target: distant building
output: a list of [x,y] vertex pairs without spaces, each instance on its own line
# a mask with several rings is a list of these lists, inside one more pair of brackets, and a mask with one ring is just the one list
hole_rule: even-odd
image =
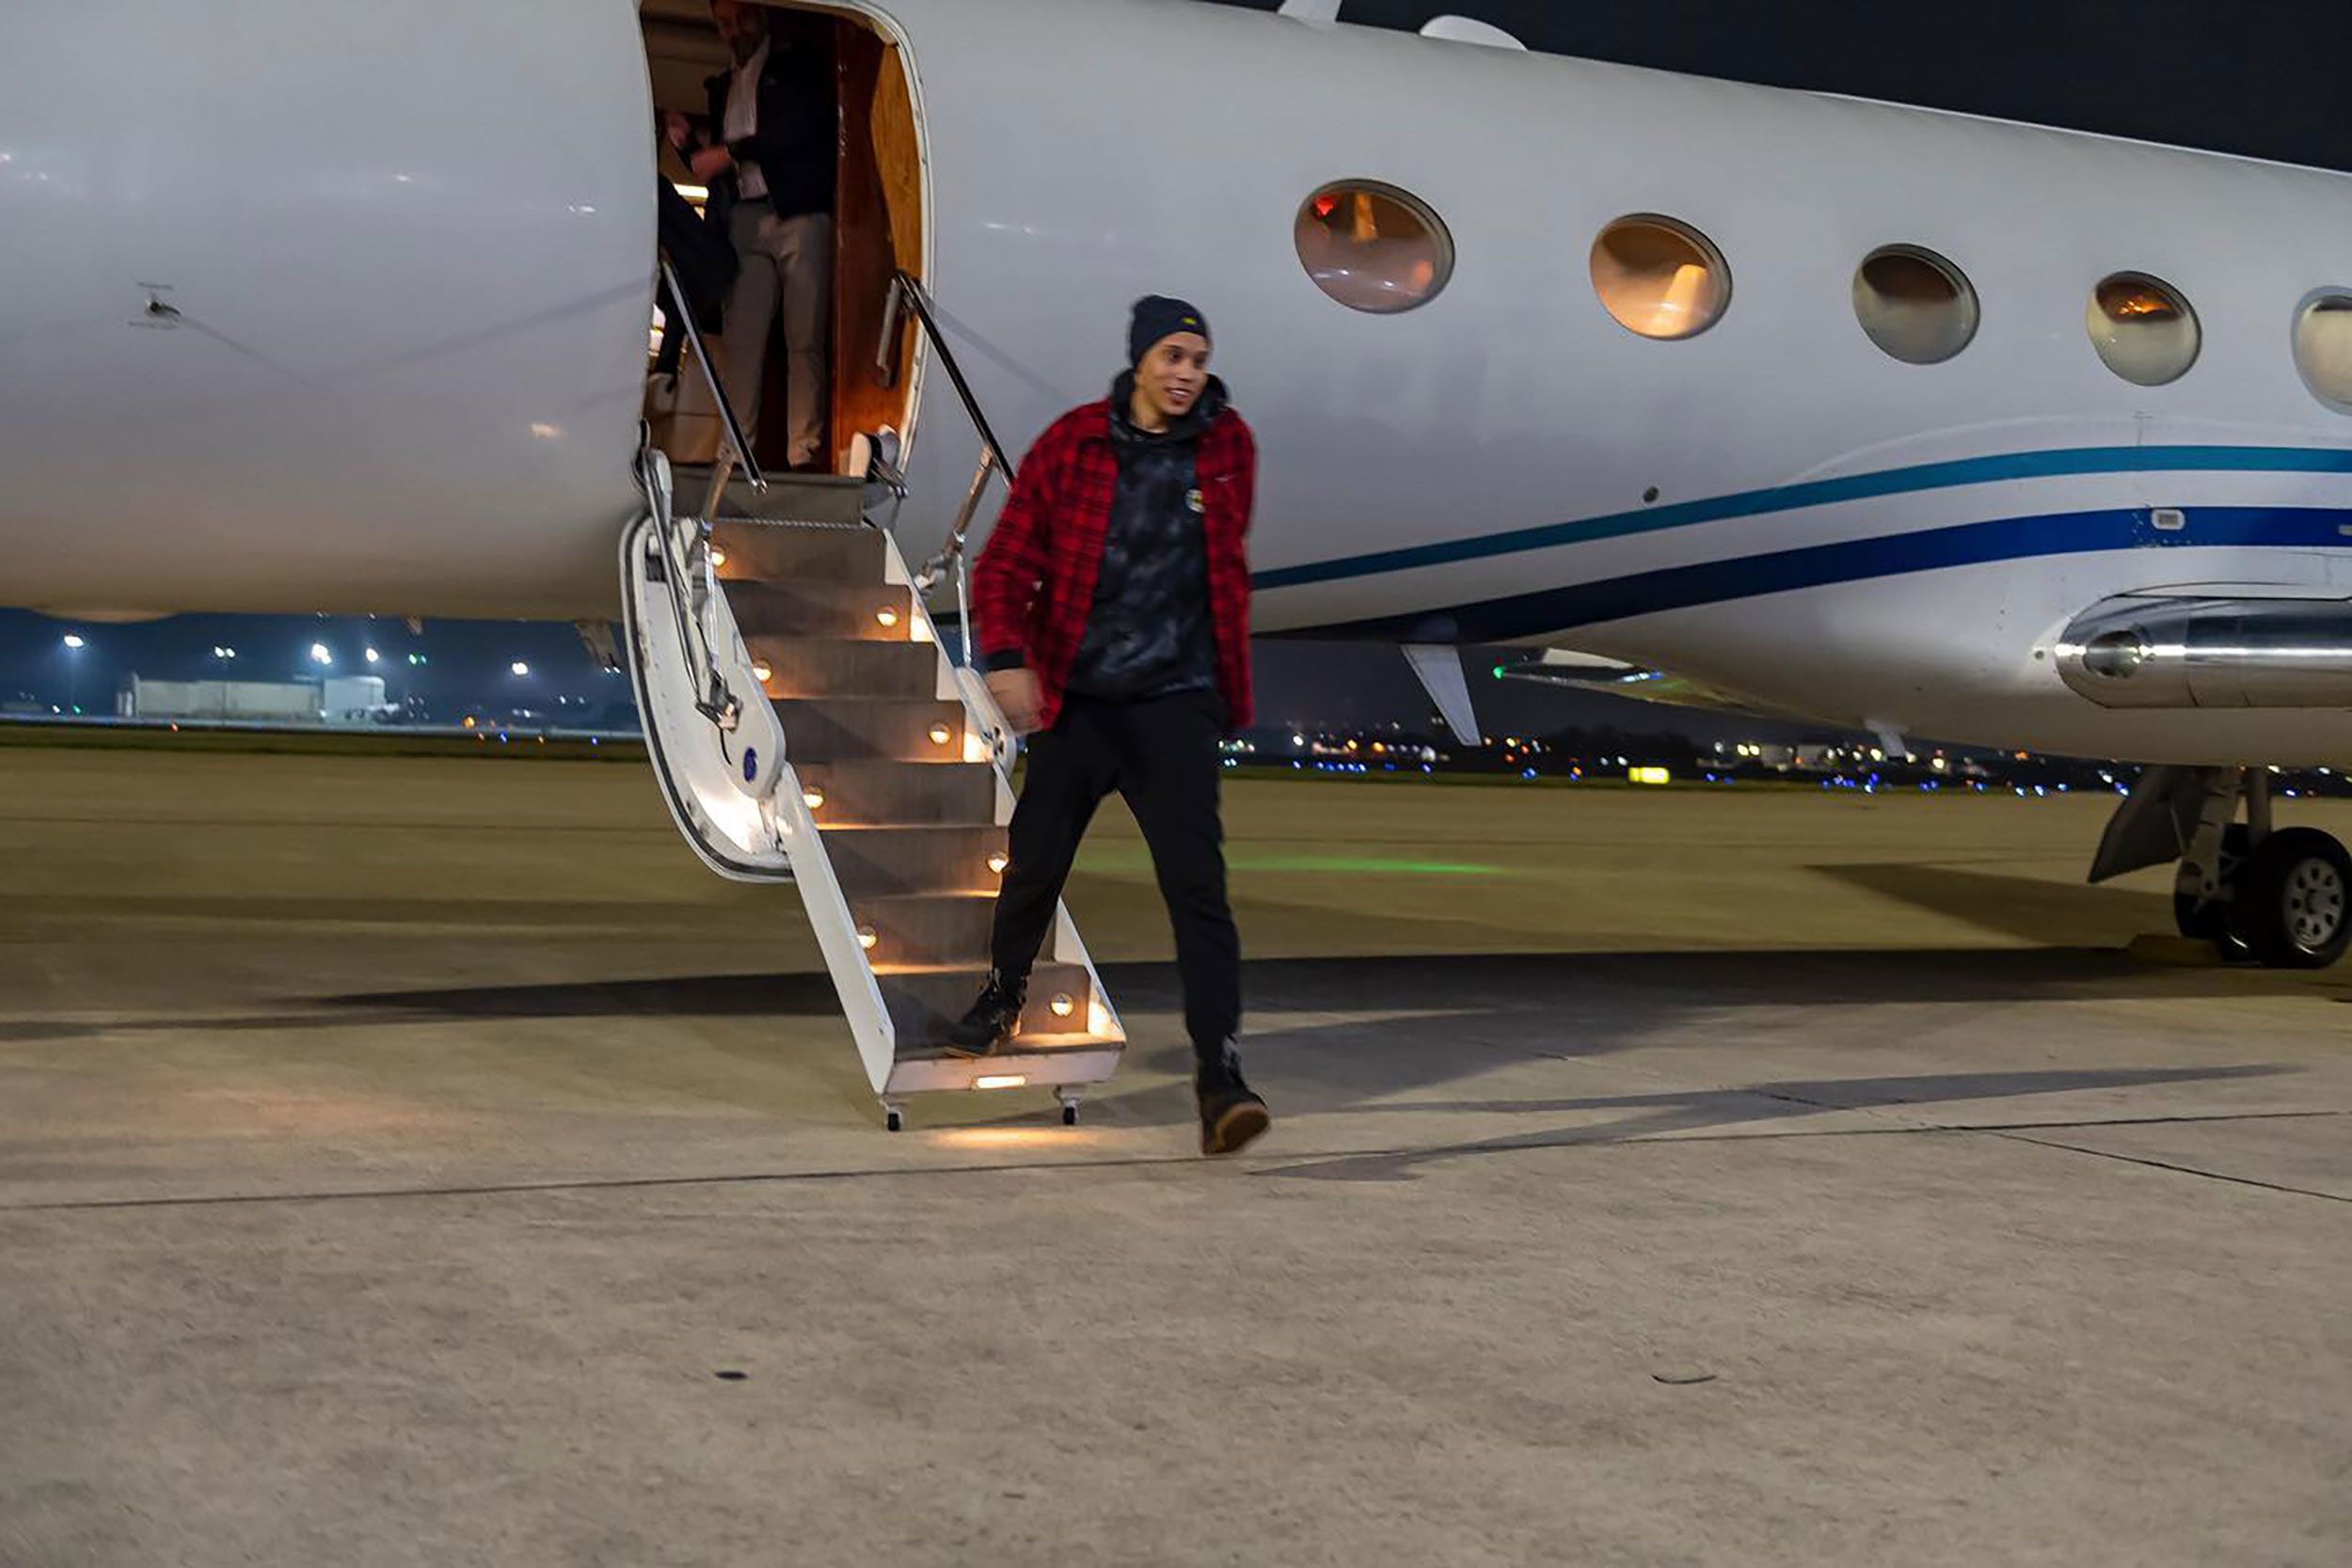
[[133,674],[118,695],[117,712],[123,719],[274,726],[357,726],[381,722],[391,713],[382,677],[341,677],[289,682],[155,680]]

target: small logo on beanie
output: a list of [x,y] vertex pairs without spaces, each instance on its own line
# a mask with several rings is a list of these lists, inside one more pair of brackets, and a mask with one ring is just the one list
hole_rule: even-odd
[[1205,509],[1205,500],[1202,490],[1195,488],[1188,492],[1186,499],[1190,510],[1196,513],[1203,513]]

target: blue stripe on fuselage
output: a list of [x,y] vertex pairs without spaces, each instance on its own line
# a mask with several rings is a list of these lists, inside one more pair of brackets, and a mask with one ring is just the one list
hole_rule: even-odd
[[1585,625],[1766,594],[1945,568],[2056,556],[2160,547],[2238,546],[2347,547],[2352,511],[2328,508],[2201,507],[2185,509],[2185,526],[2178,531],[2156,531],[2145,510],[2117,509],[2039,515],[1810,546],[1667,568],[1468,604],[1316,627],[1307,635],[1438,641],[1496,641],[1538,636]]
[[1257,591],[1354,578],[1816,506],[1997,482],[2121,472],[2266,472],[2352,473],[2352,449],[2172,445],[2069,449],[1995,454],[1796,483],[1572,521],[1262,571],[1252,578]]

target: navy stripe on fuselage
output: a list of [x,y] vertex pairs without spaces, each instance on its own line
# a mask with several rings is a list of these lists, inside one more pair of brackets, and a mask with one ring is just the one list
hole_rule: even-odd
[[2352,449],[2169,445],[2070,449],[1995,454],[1801,483],[1556,524],[1416,546],[1263,571],[1252,578],[1257,591],[1360,578],[1809,507],[1998,482],[2122,472],[2270,472],[2352,473]]
[[2352,511],[2328,508],[2187,508],[2183,529],[2158,531],[2145,510],[2117,509],[2040,515],[1855,540],[1684,565],[1461,605],[1296,630],[1287,634],[1478,642],[1540,636],[1581,626],[1780,593],[1947,568],[2074,554],[2199,546],[2348,547]]

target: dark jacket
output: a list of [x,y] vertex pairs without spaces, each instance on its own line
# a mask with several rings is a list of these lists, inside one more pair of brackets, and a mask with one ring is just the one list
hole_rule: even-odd
[[[1047,429],[1022,462],[1010,495],[974,569],[975,611],[981,649],[991,670],[1027,666],[1040,678],[1043,725],[1054,723],[1090,619],[1120,485],[1120,469],[1108,401],[1073,409]],[[1248,425],[1224,401],[1223,386],[1212,379],[1219,407],[1200,436],[1194,453],[1216,687],[1225,703],[1228,731],[1244,730],[1253,720],[1248,625],[1250,591],[1246,540],[1254,503],[1257,447]]]
[[1130,417],[1135,373],[1119,377],[1108,403],[1119,476],[1088,623],[1067,680],[1068,690],[1115,700],[1138,700],[1216,689],[1215,653],[1209,608],[1203,522],[1204,499],[1196,475],[1199,440],[1226,406],[1222,384],[1213,381],[1184,417],[1157,433],[1137,428]]
[[[756,132],[735,152],[739,161],[755,161],[768,186],[768,196],[780,218],[834,211],[838,136],[834,73],[829,46],[816,37],[777,24],[760,77]],[[739,175],[732,168],[713,182],[707,208],[712,222],[723,234],[739,194]],[[726,102],[734,74],[730,68],[706,80],[713,140],[723,136]]]

